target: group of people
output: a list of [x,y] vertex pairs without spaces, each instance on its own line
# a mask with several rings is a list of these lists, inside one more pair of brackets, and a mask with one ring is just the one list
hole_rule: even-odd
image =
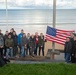
[[[0,56],[5,56],[7,60],[9,57],[16,57],[16,56],[18,53],[20,57],[24,57],[28,55],[32,56],[36,56],[39,55],[40,56],[42,50],[42,54],[44,57],[44,49],[45,41],[46,41],[44,37],[43,33],[39,33],[41,34],[39,36],[37,31],[34,36],[33,33],[31,36],[30,33],[25,34],[23,29],[22,29],[20,34],[17,35],[15,30],[12,28],[11,27],[10,32],[6,31],[4,36],[1,31],[0,29]],[[71,33],[71,37],[66,37],[66,41],[64,47],[64,49],[65,59],[67,63],[72,62],[72,63],[76,63],[76,34]]]
[[70,63],[76,63],[76,34],[75,33],[71,33],[71,37],[66,37],[66,40],[64,48],[65,58],[66,62],[68,63],[72,62]]
[[1,31],[0,29],[0,54],[1,56],[5,56],[7,60],[9,57],[15,57],[18,53],[21,57],[25,57],[27,55],[35,56],[39,55],[39,57],[42,49],[42,54],[44,57],[44,45],[45,41],[43,33],[42,34],[41,32],[39,36],[37,31],[34,36],[33,33],[31,36],[30,33],[26,33],[28,34],[24,33],[24,30],[22,29],[20,34],[17,35],[15,30],[12,28],[11,27],[10,32],[6,31],[4,36]]

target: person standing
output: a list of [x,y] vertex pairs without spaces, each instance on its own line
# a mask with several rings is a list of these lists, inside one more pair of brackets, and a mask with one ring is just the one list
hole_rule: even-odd
[[4,42],[7,38],[8,40],[8,33],[9,35],[8,31],[6,31],[4,37]]
[[70,61],[71,51],[72,45],[70,41],[70,37],[67,37],[66,40],[64,48],[65,58],[65,60],[68,64]]
[[0,34],[3,38],[3,34],[0,28]]
[[[26,36],[27,40],[27,48],[26,55],[31,55],[30,54],[30,50],[29,44],[30,40],[30,33],[27,33],[27,38]],[[29,54],[28,54],[28,53],[29,53]]]
[[5,52],[4,50],[4,56],[6,56],[6,51],[5,40],[8,39],[8,31],[6,31],[4,37],[4,48]]
[[72,54],[73,54],[73,50],[74,38],[74,34],[72,32],[71,35],[70,39],[72,46],[71,53],[71,61],[73,64],[74,60],[74,56]]
[[39,57],[42,49],[42,54],[44,57],[44,42],[45,42],[43,33],[40,33],[39,40],[38,40],[39,52]]
[[22,29],[20,34],[18,36],[18,48],[19,46],[20,53],[21,55],[21,40],[23,36],[24,32],[24,30]]
[[4,40],[1,34],[0,36],[0,55],[3,56],[3,52],[4,44]]
[[13,38],[13,34],[14,30],[15,29],[11,28],[9,34],[10,35],[11,35],[12,40]]
[[74,34],[74,39],[73,50],[72,54],[73,58],[73,62],[71,63],[76,63],[76,34]]
[[14,43],[13,38],[12,40],[10,33],[8,36],[8,39],[5,40],[5,46],[7,47],[6,51],[7,49],[6,54],[6,58],[7,60],[10,52],[10,56],[13,57],[13,49]]
[[36,47],[34,51],[34,54],[37,55],[38,49],[38,43],[39,39],[38,32],[36,32],[35,35],[34,39],[35,38]]
[[35,39],[33,34],[30,39],[29,48],[30,46],[30,55],[33,56],[34,56],[34,52],[36,45]]
[[17,45],[18,47],[18,37],[15,31],[13,32],[13,36],[14,46],[13,51],[15,57],[17,54],[18,50]]
[[27,45],[28,41],[26,37],[26,34],[24,33],[22,38],[21,39],[21,57],[25,57],[27,49]]

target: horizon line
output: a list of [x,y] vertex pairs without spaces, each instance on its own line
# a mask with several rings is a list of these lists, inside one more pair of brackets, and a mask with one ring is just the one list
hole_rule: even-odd
[[[49,10],[49,9],[53,10],[53,8],[8,8],[7,10],[18,10],[19,9],[21,10],[26,9],[32,9],[30,10],[34,9],[38,9],[45,10],[45,9]],[[60,9],[62,8],[58,8],[55,10],[66,10],[71,9],[76,10],[76,8],[64,8]],[[0,8],[0,10],[5,10],[7,9],[3,8],[5,9]]]

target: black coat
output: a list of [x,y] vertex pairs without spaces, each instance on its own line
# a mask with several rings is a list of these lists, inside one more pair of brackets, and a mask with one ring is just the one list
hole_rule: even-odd
[[36,44],[35,42],[35,38],[30,38],[30,42],[29,45],[30,47],[35,48]]
[[30,40],[30,36],[29,38],[27,37],[26,36],[27,40],[27,44],[29,47]]
[[42,36],[39,36],[38,44],[40,48],[41,46],[44,47],[44,42],[45,42],[44,40],[44,36],[40,37]]
[[12,37],[14,42],[14,46],[17,46],[18,44],[18,36],[17,35],[13,35]]
[[74,40],[75,39],[71,38],[70,39],[72,46],[71,53],[73,53],[73,48]]
[[4,34],[0,33],[0,34],[3,38],[3,35]]
[[71,42],[67,42],[65,43],[64,52],[67,53],[71,53],[72,46]]
[[75,54],[76,52],[76,41],[75,39],[73,46],[73,54]]
[[7,38],[8,40],[8,35],[5,34],[4,37],[4,42]]

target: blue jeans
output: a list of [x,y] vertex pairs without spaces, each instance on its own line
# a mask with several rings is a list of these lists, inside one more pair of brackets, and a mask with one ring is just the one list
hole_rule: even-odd
[[24,57],[26,54],[26,52],[23,45],[21,48],[21,57]]
[[36,46],[36,47],[34,51],[34,54],[37,55],[38,45],[37,43]]
[[71,54],[69,53],[65,53],[65,59],[68,64],[70,59]]
[[10,56],[13,57],[13,48],[7,48],[6,51],[6,59],[8,59],[8,56],[10,52]]

